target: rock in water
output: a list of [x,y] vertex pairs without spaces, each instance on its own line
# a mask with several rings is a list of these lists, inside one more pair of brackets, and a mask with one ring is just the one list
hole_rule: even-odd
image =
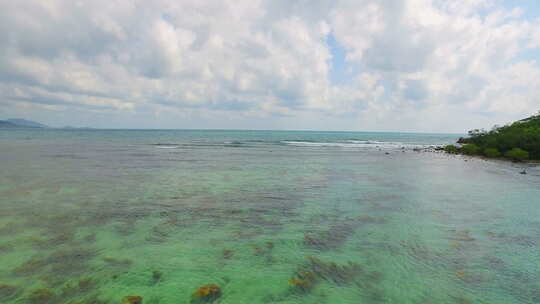
[[215,284],[209,284],[200,287],[194,292],[192,296],[191,303],[210,303],[216,300],[220,297],[221,297],[221,290],[219,286]]
[[143,298],[140,296],[125,296],[122,301],[122,304],[142,304],[143,302]]
[[524,175],[527,174],[526,170],[524,170],[519,173]]

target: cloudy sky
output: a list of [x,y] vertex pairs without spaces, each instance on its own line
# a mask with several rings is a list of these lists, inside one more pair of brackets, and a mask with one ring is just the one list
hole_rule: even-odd
[[0,118],[21,117],[40,121],[53,126],[87,126],[121,128],[203,128],[463,132],[473,128],[502,124],[536,113],[540,108],[540,0],[337,0],[201,0],[99,0],[85,1],[63,0],[1,0],[0,5]]

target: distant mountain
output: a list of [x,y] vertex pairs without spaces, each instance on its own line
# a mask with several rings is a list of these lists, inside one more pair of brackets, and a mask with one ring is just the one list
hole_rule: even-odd
[[46,128],[49,127],[45,125],[40,123],[24,119],[9,119],[5,120],[0,120],[0,128]]
[[0,121],[0,128],[18,128],[18,126],[17,125],[7,121],[1,120]]
[[42,128],[46,128],[49,127],[45,125],[40,123],[24,119],[15,119],[11,118],[13,119],[7,119],[7,121],[15,124],[20,126],[29,127]]
[[96,128],[90,127],[77,127],[69,126],[70,125],[62,127],[62,129],[69,129],[84,130],[91,130]]

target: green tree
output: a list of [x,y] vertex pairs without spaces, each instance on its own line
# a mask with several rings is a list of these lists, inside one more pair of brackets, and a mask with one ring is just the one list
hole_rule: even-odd
[[505,155],[506,157],[516,161],[521,161],[525,160],[529,158],[529,153],[526,151],[519,148],[514,148],[511,150],[506,152]]
[[447,145],[444,147],[444,151],[448,152],[446,153],[456,154],[458,152],[458,148],[454,145]]
[[502,156],[499,150],[495,148],[486,148],[484,151],[484,155],[490,158],[494,158]]
[[[516,148],[521,150],[527,152],[530,159],[540,160],[540,114],[526,118],[505,126],[495,126],[489,131],[478,129],[469,131],[469,137],[461,140],[464,143],[477,145],[485,155],[487,149],[494,149],[498,150],[501,154],[506,156],[508,152]],[[467,154],[474,154],[474,148],[464,146],[461,152]],[[521,157],[526,154],[522,152],[511,152],[510,155],[514,155],[516,153]],[[495,152],[493,150],[488,151]]]
[[480,147],[475,144],[465,144],[461,149],[461,151],[465,154],[470,155],[474,155],[479,153],[480,149]]

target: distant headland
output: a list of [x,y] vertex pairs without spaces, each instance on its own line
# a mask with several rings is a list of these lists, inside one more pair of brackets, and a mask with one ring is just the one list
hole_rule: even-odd
[[0,128],[47,128],[49,127],[45,125],[37,122],[24,119],[16,118],[10,118],[12,119],[0,120]]
[[506,159],[514,161],[521,161],[532,160],[536,161],[540,160],[540,111],[538,114],[501,127],[495,126],[489,131],[482,129],[476,129],[468,132],[469,137],[459,139],[456,145],[448,145],[443,148],[446,152],[454,154],[477,155],[492,158]]
[[71,126],[57,127],[53,127],[37,122],[25,119],[17,118],[9,118],[11,119],[0,120],[0,129],[54,129],[59,130],[57,129],[76,130],[85,130],[96,129],[91,127],[75,127]]

